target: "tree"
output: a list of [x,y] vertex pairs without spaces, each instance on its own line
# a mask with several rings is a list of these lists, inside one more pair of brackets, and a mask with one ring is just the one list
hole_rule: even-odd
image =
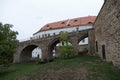
[[4,24],[4,26],[1,22],[0,25],[0,64],[4,64],[10,60],[13,55],[13,54],[15,51],[16,46],[18,41],[16,38],[16,35],[19,33],[16,31],[14,31],[10,29],[14,26],[10,24]]
[[60,58],[69,58],[73,57],[75,52],[73,47],[70,43],[69,45],[68,39],[66,33],[67,32],[61,32],[60,37],[60,42],[59,46],[60,52]]

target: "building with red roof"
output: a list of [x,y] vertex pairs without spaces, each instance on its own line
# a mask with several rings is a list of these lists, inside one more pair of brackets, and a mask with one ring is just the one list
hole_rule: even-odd
[[[45,25],[39,30],[37,32],[33,34],[33,39],[41,38],[47,36],[51,36],[57,34],[59,34],[61,31],[70,32],[78,30],[80,31],[81,30],[89,29],[93,27],[93,24],[96,18],[96,16],[89,16],[85,17],[82,17],[71,19],[64,20],[55,22],[49,23]],[[83,45],[88,44],[88,38],[86,38],[78,43],[80,44],[78,45]],[[33,54],[36,53],[34,54],[39,54],[40,53],[40,49],[38,48],[34,50],[33,53]]]
[[68,28],[81,26],[85,26],[92,25],[94,22],[96,18],[96,16],[89,16],[85,17],[82,17],[71,19],[59,21],[51,23],[49,23],[45,25],[37,32],[35,34],[39,33],[39,32],[51,30],[64,28]]
[[35,39],[38,38],[40,38],[44,36],[49,34],[51,36],[54,34],[58,34],[62,31],[71,32],[77,30],[75,29],[82,30],[92,28],[92,26],[96,18],[96,16],[88,16],[86,17],[82,17],[71,19],[59,21],[55,22],[49,23],[45,25],[39,30],[35,33],[33,35]]

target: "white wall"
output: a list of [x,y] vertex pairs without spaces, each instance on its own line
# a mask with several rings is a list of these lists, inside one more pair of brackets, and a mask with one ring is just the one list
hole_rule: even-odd
[[39,58],[41,58],[41,53],[42,55],[41,49],[39,47],[35,48],[32,52],[32,56],[33,58],[38,56],[39,53]]
[[42,38],[42,35],[48,34],[46,35],[50,34],[51,37],[54,33],[56,34],[58,34],[62,31],[66,31],[69,32],[76,31],[78,27],[78,29],[79,31],[82,30],[89,29],[93,27],[91,26],[79,26],[79,28],[77,25],[76,27],[64,28],[51,30],[43,31],[39,32],[34,35],[33,34],[33,39]]

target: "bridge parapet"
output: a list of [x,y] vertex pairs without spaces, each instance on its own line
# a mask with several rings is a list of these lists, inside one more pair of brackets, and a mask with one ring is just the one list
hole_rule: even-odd
[[[41,37],[38,37],[36,40],[34,37],[30,37],[30,39],[22,42],[18,42],[20,43],[24,43],[34,41],[42,41],[48,38],[48,39],[53,38],[51,39],[55,38],[60,37],[60,34],[61,32],[58,34],[53,33],[53,37],[52,35],[51,37],[49,33],[47,37],[47,34],[46,34]],[[90,29],[82,30],[83,31],[79,30],[70,32],[66,32],[68,37],[73,36],[81,36],[78,34],[86,34],[84,33],[88,34],[88,31],[93,30],[93,28]]]

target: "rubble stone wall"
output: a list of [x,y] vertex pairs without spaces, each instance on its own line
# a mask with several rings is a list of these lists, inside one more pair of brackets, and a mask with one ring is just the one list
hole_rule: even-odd
[[[95,35],[96,47],[96,51],[97,55],[99,55],[102,59],[104,54],[105,54],[105,59],[108,61],[112,61],[114,65],[120,68],[120,0],[106,0],[102,8],[101,9],[97,18],[94,25],[95,31]],[[103,50],[103,45],[105,46]]]

